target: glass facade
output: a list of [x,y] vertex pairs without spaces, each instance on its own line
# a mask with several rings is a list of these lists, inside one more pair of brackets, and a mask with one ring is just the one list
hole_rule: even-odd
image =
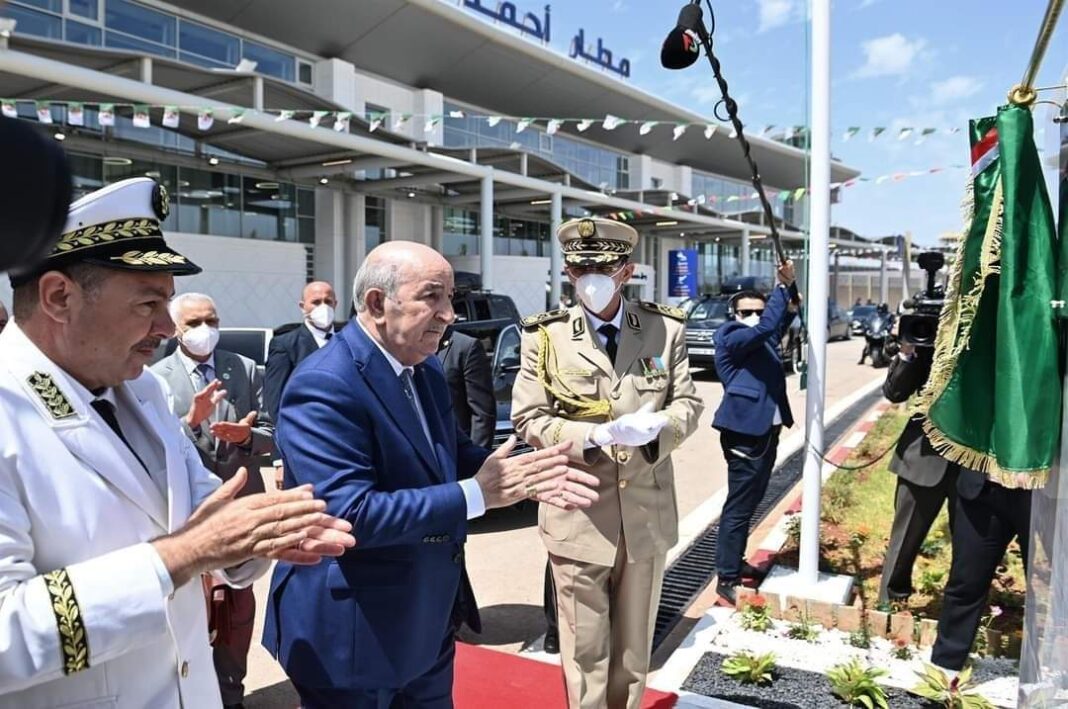
[[[734,214],[763,211],[759,200],[749,198],[754,192],[752,184],[694,170],[692,176],[692,196],[716,197],[714,202],[706,202],[708,207],[723,214]],[[778,189],[764,187],[768,191],[773,214],[791,224],[798,224],[793,220],[795,203],[792,196],[785,200],[777,198]],[[732,196],[738,197],[738,200],[728,202],[727,199]]]
[[630,189],[630,159],[628,155],[558,134],[549,135],[539,128],[530,127],[518,132],[518,123],[504,119],[491,127],[484,116],[449,117],[449,112],[465,110],[460,106],[445,102],[444,145],[449,148],[489,147],[523,149],[539,154],[593,185],[604,188],[621,190]]
[[[127,0],[66,0],[66,10],[63,0],[10,0],[7,4],[0,2],[0,16],[17,19],[16,33],[87,45],[129,50],[175,59],[205,67],[233,68],[243,59],[256,61],[256,72],[291,82],[297,79],[298,61],[294,55],[229,33]],[[309,63],[301,62],[302,82],[311,83],[311,72]]]
[[163,225],[165,231],[314,244],[314,190],[298,187],[292,184],[266,181],[252,177],[116,156],[97,156],[68,152],[68,157],[73,176],[75,200],[105,185],[129,178],[147,176],[161,182],[169,191],[171,212]]
[[388,240],[386,225],[386,201],[382,198],[368,195],[365,202],[365,242],[366,252],[370,252],[375,247]]
[[718,293],[722,284],[730,278],[745,275],[765,277],[773,277],[775,272],[775,262],[773,249],[755,246],[751,242],[748,273],[741,273],[741,248],[736,244],[725,244],[717,242],[704,242],[697,245],[699,266],[698,268],[699,280],[698,288],[701,293]]
[[[493,231],[494,255],[529,256],[550,256],[550,232],[548,223],[507,217],[495,214]],[[443,254],[447,256],[461,256],[480,255],[480,212],[447,206],[444,210]]]

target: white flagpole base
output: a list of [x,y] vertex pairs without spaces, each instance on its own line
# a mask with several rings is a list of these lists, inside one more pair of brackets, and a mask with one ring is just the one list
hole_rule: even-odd
[[854,582],[853,576],[819,572],[815,583],[806,582],[798,570],[788,567],[776,565],[771,570],[759,588],[760,593],[774,593],[784,598],[809,600],[841,605],[850,603]]

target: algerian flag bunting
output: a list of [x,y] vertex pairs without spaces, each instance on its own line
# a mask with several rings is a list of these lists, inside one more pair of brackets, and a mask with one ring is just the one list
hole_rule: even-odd
[[247,111],[243,108],[235,108],[230,111],[231,115],[227,122],[229,124],[238,124],[242,123],[244,119]]
[[707,141],[713,136],[717,129],[717,126],[714,124],[707,124],[704,130],[704,136]]
[[997,115],[970,122],[973,173],[966,199],[966,222],[949,275],[946,295],[934,348],[930,378],[915,403],[928,438],[942,457],[987,475],[993,481],[1009,488],[1037,489],[1045,484],[1058,447],[1061,417],[1060,329],[1051,307],[1058,256],[1052,212],[1033,135],[1033,118],[1028,107],[1002,106]]
[[552,119],[547,122],[546,133],[549,135],[553,135],[558,132],[559,128],[563,125],[563,121],[559,119]]
[[335,121],[333,127],[334,131],[338,132],[347,133],[349,132],[352,114],[351,112],[338,112],[335,117]]
[[644,136],[650,133],[653,128],[657,125],[657,121],[645,121],[640,125],[639,130],[639,134]]
[[165,106],[161,122],[164,127],[175,129],[179,127],[180,123],[180,114],[177,106]]
[[846,142],[850,140],[854,137],[860,132],[861,128],[856,126],[848,127],[843,137],[843,142]]
[[677,124],[673,130],[673,141],[677,141],[684,135],[686,131],[688,126],[685,124]]
[[579,132],[584,132],[590,128],[593,124],[593,120],[587,119],[579,121],[576,127]]
[[621,125],[622,125],[628,122],[626,120],[608,113],[604,119],[602,126],[605,130],[610,131],[614,130]]
[[38,121],[45,124],[49,124],[53,123],[51,112],[51,104],[47,102],[35,101],[36,114]]
[[78,102],[71,102],[67,104],[67,123],[72,126],[84,126],[84,108],[82,103]]
[[516,133],[520,133],[524,131],[533,123],[534,119],[532,118],[523,118],[518,120],[515,131]]
[[110,103],[103,103],[99,105],[98,121],[100,126],[105,127],[110,127],[115,125],[115,116],[114,105]]
[[313,111],[309,119],[309,125],[313,128],[317,128],[325,118],[329,115],[330,111]]
[[[289,110],[280,110],[279,115],[275,118],[275,122],[279,122],[293,119],[295,115],[295,111]],[[209,126],[210,129],[210,123]]]
[[198,113],[198,130],[203,131],[207,131],[212,128],[214,121],[213,109],[201,109]]
[[18,118],[18,113],[16,105],[14,101],[4,100],[0,104],[0,111],[4,117],[11,118]]
[[151,119],[148,105],[136,105],[134,108],[134,112],[132,122],[133,126],[137,128],[147,128],[151,126]]

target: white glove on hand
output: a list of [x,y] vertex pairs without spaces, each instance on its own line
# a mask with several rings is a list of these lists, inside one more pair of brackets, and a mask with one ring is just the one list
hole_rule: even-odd
[[633,413],[623,415],[612,421],[596,426],[591,433],[591,441],[600,447],[612,444],[630,446],[643,446],[658,437],[661,431],[668,423],[668,418],[662,414],[654,413],[654,404],[649,402]]

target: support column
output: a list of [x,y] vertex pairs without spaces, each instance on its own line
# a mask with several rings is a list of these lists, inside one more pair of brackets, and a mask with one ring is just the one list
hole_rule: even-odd
[[563,213],[562,194],[555,191],[551,196],[550,215],[550,286],[549,305],[550,309],[556,308],[561,299],[561,273],[563,266],[562,248],[556,236],[557,230],[562,223]]
[[833,285],[831,290],[830,301],[837,303],[838,299],[840,272],[840,252],[836,248],[834,255]]
[[741,239],[739,258],[739,267],[741,276],[745,276],[749,275],[750,263],[750,233],[748,229],[743,229]]
[[881,257],[880,274],[879,303],[888,302],[889,294],[889,275],[887,267],[888,255],[887,251],[883,249]]
[[438,204],[431,207],[430,215],[431,225],[430,223],[431,243],[432,248],[439,253],[444,253],[444,245],[443,241],[444,235],[444,208]]
[[492,169],[490,173],[481,179],[480,228],[480,270],[483,289],[490,290],[494,289],[493,270],[493,210],[493,196],[494,186]]

